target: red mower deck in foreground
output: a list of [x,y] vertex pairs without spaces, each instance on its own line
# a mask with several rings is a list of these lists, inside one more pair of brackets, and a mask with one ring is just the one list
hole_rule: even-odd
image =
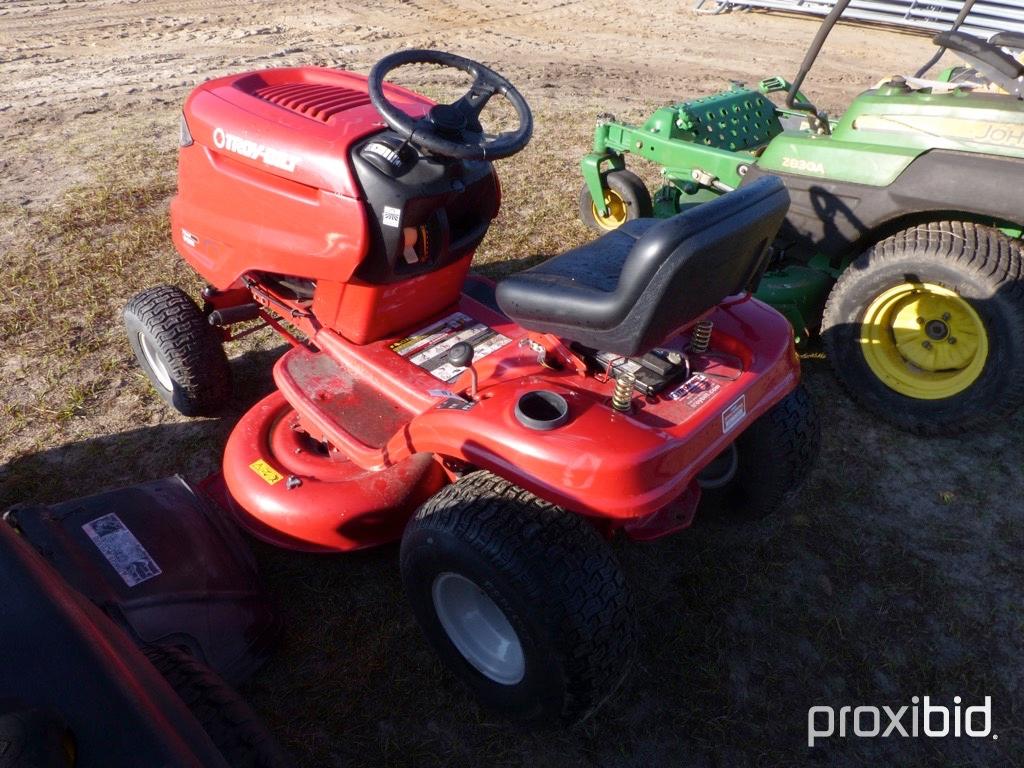
[[[595,710],[623,679],[632,652],[633,622],[630,595],[606,540],[618,532],[643,541],[687,527],[697,511],[720,506],[751,515],[767,514],[801,483],[815,452],[818,424],[802,388],[790,327],[781,315],[751,297],[789,203],[782,183],[768,178],[670,220],[641,219],[496,284],[467,276],[473,253],[499,210],[500,190],[492,162],[524,149],[533,130],[529,106],[508,81],[476,62],[438,51],[404,51],[379,61],[368,77],[314,68],[270,70],[215,80],[193,91],[184,110],[178,195],[172,204],[173,241],[207,282],[202,310],[177,288],[162,286],[135,296],[124,311],[130,342],[160,395],[185,414],[212,413],[230,397],[230,371],[222,343],[267,324],[294,345],[274,365],[275,392],[254,406],[235,427],[225,450],[223,473],[238,522],[256,536],[281,546],[310,551],[348,551],[402,539],[401,564],[406,593],[426,636],[447,665],[491,708],[520,720],[572,722]],[[464,97],[440,106],[383,81],[398,66],[426,63],[452,67],[474,78]],[[519,125],[497,134],[486,131],[479,115],[496,94],[512,103]]]
[[[702,371],[653,397],[633,396],[628,414],[610,407],[615,381],[604,375],[581,377],[568,359],[561,371],[539,363],[533,344],[555,347],[547,356],[557,360],[557,340],[531,334],[466,296],[456,310],[403,338],[391,338],[363,346],[352,345],[328,329],[313,337],[318,353],[296,347],[277,362],[273,374],[279,389],[252,409],[235,429],[225,452],[224,473],[233,498],[252,515],[239,521],[256,535],[276,544],[311,550],[349,550],[397,539],[410,513],[463,468],[486,468],[571,511],[599,519],[604,528],[621,528],[634,537],[649,538],[681,527],[691,519],[699,492],[677,503],[702,468],[727,447],[744,424],[755,419],[794,388],[800,371],[782,318],[753,299],[713,312],[715,351],[691,359]],[[469,375],[465,372],[449,383],[424,367],[439,362],[459,339],[483,336],[493,351],[474,364],[478,371],[478,398],[468,396]],[[564,425],[541,432],[516,418],[516,403],[538,390],[563,396],[569,408]],[[743,326],[760,329],[761,341],[755,348],[743,344]],[[683,333],[661,348],[684,353],[690,336]]]

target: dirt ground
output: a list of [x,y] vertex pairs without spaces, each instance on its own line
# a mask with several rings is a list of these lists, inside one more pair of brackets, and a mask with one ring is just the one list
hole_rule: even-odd
[[[570,766],[1013,766],[1024,765],[1024,616],[1022,415],[983,433],[954,440],[909,438],[864,415],[840,392],[819,352],[804,355],[804,373],[824,419],[825,439],[818,468],[804,492],[774,519],[745,527],[704,521],[691,531],[652,545],[617,547],[635,590],[642,633],[638,663],[626,685],[595,718],[573,731],[529,734],[488,719],[441,668],[423,641],[402,598],[394,549],[340,557],[308,557],[256,546],[263,574],[289,626],[280,653],[243,691],[302,766]],[[163,282],[200,285],[176,257],[167,235],[166,206],[173,189],[178,110],[190,87],[205,79],[243,69],[316,63],[365,71],[382,55],[407,46],[448,49],[484,61],[509,77],[532,103],[538,127],[526,151],[500,164],[505,206],[478,254],[479,269],[495,276],[590,238],[576,217],[580,156],[588,149],[597,112],[640,120],[653,106],[775,73],[792,76],[817,25],[811,20],[758,14],[698,15],[688,1],[620,6],[572,1],[508,3],[478,0],[230,2],[207,0],[26,1],[0,3],[0,331],[6,349],[0,367],[0,508],[22,500],[49,501],[177,472],[196,480],[215,470],[225,438],[240,413],[271,386],[268,367],[281,348],[266,334],[232,348],[239,400],[221,419],[185,420],[160,404],[135,366],[120,327],[119,310],[134,291]],[[834,739],[811,750],[806,743],[807,709],[815,704],[901,706],[924,694],[946,703],[959,694],[969,705],[991,695],[997,739]],[[831,112],[883,75],[913,71],[933,50],[926,37],[850,26],[837,29],[804,90]],[[406,81],[433,95],[448,86],[429,72]]]

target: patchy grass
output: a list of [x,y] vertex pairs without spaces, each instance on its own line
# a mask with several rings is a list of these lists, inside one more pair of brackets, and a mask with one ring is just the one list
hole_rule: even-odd
[[[838,389],[818,351],[804,357],[804,370],[823,417],[826,433],[818,468],[805,491],[773,520],[746,526],[701,522],[691,531],[651,545],[616,545],[637,597],[642,635],[638,663],[626,686],[594,719],[573,731],[530,734],[486,719],[430,653],[403,602],[394,548],[349,556],[313,557],[256,546],[269,589],[289,627],[279,655],[245,689],[249,698],[303,766],[364,765],[546,766],[643,764],[700,766],[889,765],[1020,765],[1024,697],[1021,667],[1024,582],[1020,416],[991,431],[957,440],[923,440],[902,435],[862,415]],[[216,469],[224,440],[237,416],[271,386],[268,367],[280,349],[271,335],[256,336],[232,350],[239,401],[222,419],[186,421],[162,406],[137,370],[120,326],[120,308],[134,291],[165,281],[196,289],[199,283],[172,250],[165,208],[173,189],[174,153],[127,148],[118,167],[90,169],[84,182],[37,211],[6,204],[0,211],[0,235],[3,239],[0,327],[5,342],[0,443],[0,507],[24,499],[50,501],[178,471],[195,480]],[[524,153],[500,164],[504,207],[479,253],[477,268],[496,277],[591,238],[577,219],[578,160],[589,138],[572,111],[538,109],[536,137]],[[806,712],[812,704],[899,705],[925,693],[946,702],[958,693],[971,703],[990,694],[1000,741],[835,740],[811,752],[806,749]]]
[[0,401],[7,418],[0,430],[0,438],[8,451],[20,447],[30,424],[35,444],[54,438],[75,418],[82,415],[114,387],[120,386],[131,356],[120,333],[120,311],[128,294],[159,281],[177,281],[194,288],[199,282],[174,254],[169,237],[167,202],[174,189],[174,153],[149,153],[140,149],[123,157],[118,165],[97,170],[91,182],[71,187],[54,203],[37,212],[8,204],[3,212],[7,245],[0,257],[0,266],[6,279],[0,285],[0,330],[7,347],[3,374],[15,385],[6,388]]

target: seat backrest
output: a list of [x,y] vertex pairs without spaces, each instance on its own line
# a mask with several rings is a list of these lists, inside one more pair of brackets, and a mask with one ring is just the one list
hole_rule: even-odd
[[1008,54],[996,45],[960,32],[944,32],[935,36],[934,40],[936,44],[957,52],[963,59],[991,82],[1019,99],[1024,99],[1024,65]]
[[756,288],[767,262],[768,248],[778,231],[789,208],[789,195],[780,178],[769,176],[657,224],[639,238],[627,256],[615,292],[615,304],[631,308],[611,334],[617,339],[602,348],[621,354],[630,354],[651,348],[731,295]]

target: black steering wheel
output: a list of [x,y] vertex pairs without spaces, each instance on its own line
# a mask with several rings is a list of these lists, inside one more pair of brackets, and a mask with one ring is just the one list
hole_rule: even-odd
[[[463,160],[493,160],[507,157],[523,149],[531,139],[533,124],[532,113],[525,99],[509,81],[489,68],[475,61],[443,51],[419,49],[402,51],[385,56],[374,65],[368,77],[368,90],[371,101],[390,127],[408,141],[433,153]],[[390,102],[384,94],[383,86],[386,76],[397,68],[412,64],[435,64],[456,69],[472,75],[474,79],[468,91],[453,103],[433,105],[423,118],[414,118]],[[517,113],[519,124],[515,130],[493,136],[485,134],[478,117],[494,94],[499,94],[509,101]]]

